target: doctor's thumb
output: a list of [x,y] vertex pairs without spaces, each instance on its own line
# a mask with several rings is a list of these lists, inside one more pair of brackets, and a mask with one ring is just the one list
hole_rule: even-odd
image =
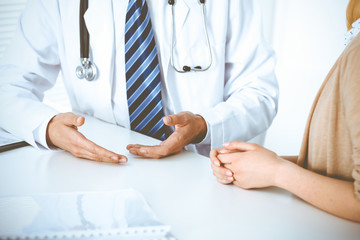
[[177,113],[179,114],[169,115],[168,115],[163,118],[164,123],[168,126],[183,125],[187,123],[189,119],[188,118],[186,114],[187,113]]
[[66,119],[65,117],[66,124],[76,126],[78,127],[83,125],[85,120],[85,118],[79,115],[76,115],[72,113],[65,113]]
[[163,118],[163,123],[164,121],[165,125],[170,126],[174,126],[180,124],[182,124],[183,123],[181,118],[180,118],[178,114],[174,114],[176,115],[168,115]]
[[78,126],[82,126],[84,124],[85,120],[85,118],[81,116],[78,116],[77,114],[76,119],[76,124],[74,125]]
[[163,119],[164,123],[169,126],[173,126],[178,125],[183,126],[187,124],[192,122],[196,117],[193,113],[185,111],[186,112],[181,112],[176,114],[170,115],[165,116]]
[[173,126],[174,124],[173,125],[173,120],[171,116],[172,115],[168,115],[168,116],[163,117],[163,121],[165,125],[169,126]]

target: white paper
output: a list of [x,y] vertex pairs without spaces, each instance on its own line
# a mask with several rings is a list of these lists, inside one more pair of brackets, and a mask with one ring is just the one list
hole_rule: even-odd
[[131,189],[126,190],[107,192],[84,192],[53,194],[38,195],[18,197],[0,197],[0,238],[13,239],[47,239],[51,238],[62,239],[105,239],[167,239],[166,235],[168,234],[170,227],[162,224],[157,218],[141,194]]

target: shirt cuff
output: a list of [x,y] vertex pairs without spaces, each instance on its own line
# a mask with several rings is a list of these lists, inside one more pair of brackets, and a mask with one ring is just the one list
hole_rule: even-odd
[[205,138],[199,143],[195,145],[209,145],[211,150],[212,149],[219,148],[223,146],[224,141],[223,134],[223,125],[222,127],[223,120],[217,115],[215,111],[211,110],[210,110],[199,113],[197,114],[201,116],[202,116],[206,123],[207,127],[207,132]]
[[198,114],[199,115],[205,120],[207,128],[207,131],[205,136],[202,141],[196,144],[196,145],[201,144],[211,144],[211,134],[209,122],[205,119],[202,115]]
[[33,132],[33,136],[36,144],[38,148],[44,150],[48,150],[53,149],[48,146],[46,137],[47,129],[48,125],[50,121],[55,115],[51,115],[53,116],[48,116]]

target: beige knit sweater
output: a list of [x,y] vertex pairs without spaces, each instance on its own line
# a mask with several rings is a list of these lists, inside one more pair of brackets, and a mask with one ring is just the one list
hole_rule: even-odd
[[360,33],[346,48],[329,73],[321,87],[315,99],[308,119],[302,145],[297,163],[302,166],[312,171],[335,178],[346,180],[354,182],[354,189],[356,197],[360,200]]

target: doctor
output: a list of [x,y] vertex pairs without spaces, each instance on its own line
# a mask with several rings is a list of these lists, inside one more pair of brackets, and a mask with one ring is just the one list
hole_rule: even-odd
[[[147,0],[153,34],[155,39],[160,71],[162,104],[164,115],[163,122],[172,128],[173,133],[158,146],[128,145],[128,149],[131,153],[147,157],[158,158],[173,154],[184,148],[208,156],[210,149],[221,147],[222,143],[236,140],[248,140],[265,131],[270,125],[277,112],[278,87],[274,71],[274,53],[263,40],[260,14],[254,1],[240,0],[212,1],[188,0],[165,1],[161,0]],[[79,10],[79,1],[67,0],[28,0],[27,6],[20,19],[17,34],[5,57],[0,69],[0,126],[38,148],[47,148],[58,147],[66,150],[78,157],[99,161],[112,162],[127,162],[126,157],[109,151],[90,141],[76,130],[85,122],[84,117],[70,113],[61,113],[42,103],[44,92],[54,85],[59,73],[61,72],[73,111],[96,117],[105,121],[131,129],[126,86],[125,39],[125,25],[129,1],[113,0],[100,1],[90,0],[88,8],[83,17],[90,37],[89,58],[97,67],[98,73],[94,80],[78,79],[74,71],[80,63]],[[191,71],[181,66],[193,67]],[[145,5],[143,0],[135,4]],[[203,71],[195,71],[200,66]],[[186,69],[185,73],[179,73],[182,69]]]

